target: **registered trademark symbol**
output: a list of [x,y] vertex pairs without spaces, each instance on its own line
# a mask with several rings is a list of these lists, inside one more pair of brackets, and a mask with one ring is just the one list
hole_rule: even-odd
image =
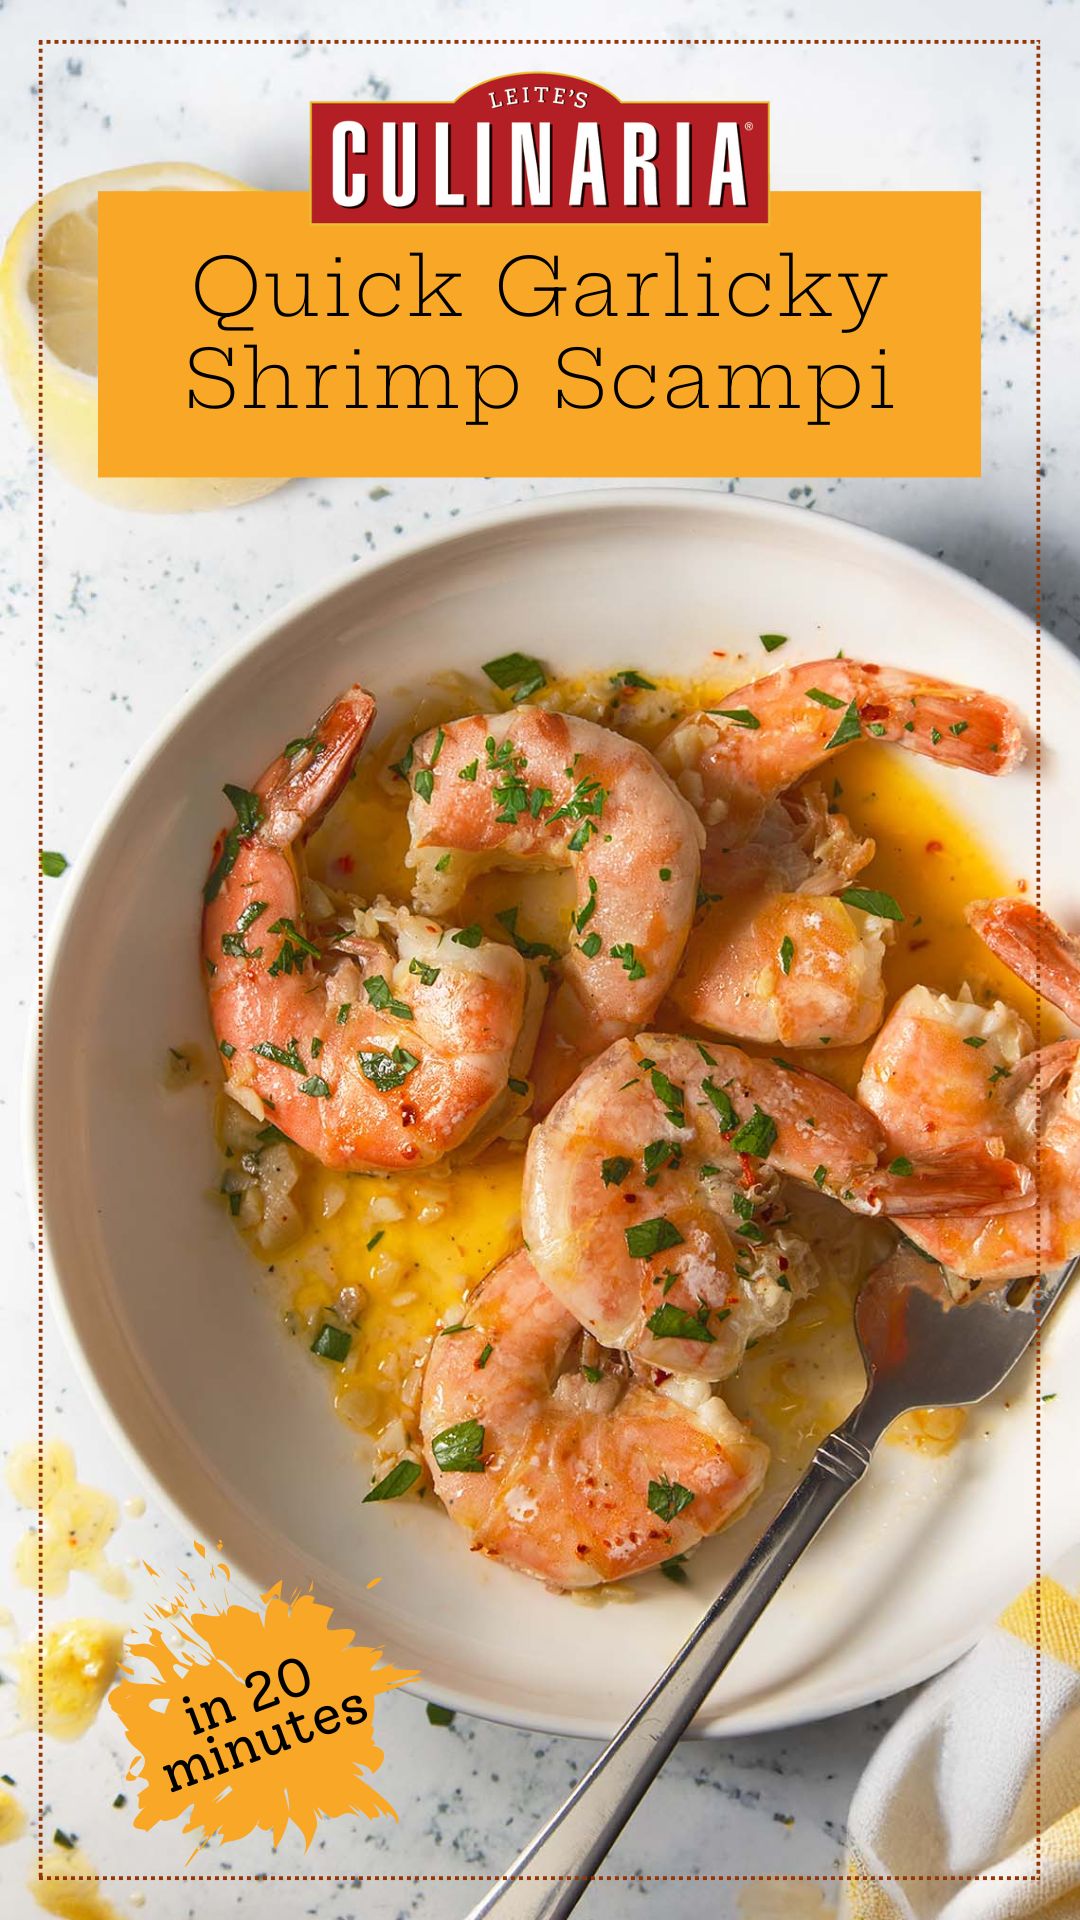
[[750,121],[744,122],[744,129],[747,133],[753,131],[754,123]]

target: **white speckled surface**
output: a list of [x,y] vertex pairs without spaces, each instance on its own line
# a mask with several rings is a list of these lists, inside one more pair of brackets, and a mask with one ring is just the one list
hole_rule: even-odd
[[[979,481],[842,481],[799,475],[749,489],[868,523],[947,559],[1027,609],[1033,600],[1033,436],[1032,47],[688,47],[551,49],[549,65],[584,70],[626,94],[762,93],[772,100],[774,185],[981,187],[984,197],[984,462]],[[378,475],[295,485],[245,511],[189,519],[119,518],[50,475],[46,489],[46,842],[76,861],[87,830],[130,758],[198,673],[253,622],[347,564],[454,514],[535,491],[530,481],[400,482]],[[388,1756],[378,1782],[400,1810],[400,1824],[332,1823],[306,1856],[289,1840],[274,1859],[252,1841],[200,1862],[207,1871],[321,1873],[340,1877],[309,1885],[155,1883],[107,1889],[120,1914],[141,1896],[147,1914],[375,1916],[455,1920],[482,1889],[442,1877],[500,1868],[590,1760],[589,1746],[463,1720],[449,1730],[429,1727],[420,1701],[403,1697],[380,1706],[378,1728]],[[368,47],[154,48],[53,46],[46,49],[47,186],[95,169],[168,156],[206,163],[269,187],[306,185],[308,100],[368,92],[440,97],[523,61],[515,49]],[[35,35],[380,35],[616,34],[855,35],[875,30],[858,0],[660,8],[632,0],[519,12],[450,0],[416,0],[410,13],[327,0],[316,17],[295,0],[266,5],[56,0],[49,10],[19,0],[0,11],[0,224],[6,232],[34,195]],[[846,1807],[861,1766],[901,1702],[784,1735],[681,1749],[610,1860],[623,1875],[836,1874]],[[13,811],[0,945],[9,1034],[0,1102],[5,1152],[0,1444],[7,1449],[33,1433],[34,1260],[19,1149],[21,1033],[33,995],[34,466],[23,431],[0,395],[5,434],[0,563],[9,645],[0,696]],[[1078,32],[1075,6],[909,0],[878,25],[884,33],[1044,36],[1044,615],[1070,645],[1080,637],[1080,568],[1072,518],[1079,468],[1076,251]],[[182,1874],[187,1849],[177,1833],[134,1834],[127,1812],[110,1808],[125,1768],[118,1727],[107,1711],[80,1746],[48,1746],[46,1831],[73,1830],[103,1873]],[[146,1493],[105,1434],[53,1330],[46,1329],[48,1425],[74,1445],[83,1477],[121,1497]],[[649,1906],[674,1920],[740,1912],[739,1885],[645,1879],[633,1889],[601,1883],[582,1902],[587,1916]],[[144,1518],[123,1520],[115,1555],[173,1568],[191,1552],[149,1502]],[[0,1908],[29,1914],[30,1841],[0,1850]],[[26,1803],[33,1801],[33,1742],[14,1733],[0,1757]],[[20,1521],[0,1489],[0,1568],[7,1568]],[[79,1578],[53,1614],[98,1611],[99,1596]],[[10,1595],[21,1634],[32,1627],[33,1595]],[[11,1726],[10,1689],[0,1689],[0,1729]],[[139,1600],[100,1608],[138,1618]]]

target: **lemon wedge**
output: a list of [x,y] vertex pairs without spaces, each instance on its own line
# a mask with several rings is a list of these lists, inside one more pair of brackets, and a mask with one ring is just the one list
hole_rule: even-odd
[[236,505],[258,498],[284,484],[281,478],[102,478],[97,471],[97,195],[100,190],[247,190],[242,182],[202,167],[171,163],[156,163],[104,172],[68,183],[44,196],[39,290],[38,203],[28,209],[10,236],[0,264],[0,353],[17,406],[36,436],[38,421],[38,309],[40,296],[43,342],[43,424],[45,456],[89,494],[126,509],[173,512]]

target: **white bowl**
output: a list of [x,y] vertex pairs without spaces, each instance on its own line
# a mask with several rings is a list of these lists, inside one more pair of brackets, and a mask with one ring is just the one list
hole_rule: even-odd
[[[130,772],[82,862],[50,955],[45,1024],[46,1238],[56,1309],[104,1409],[190,1537],[221,1542],[234,1569],[254,1587],[308,1585],[396,1663],[422,1671],[422,1691],[466,1710],[551,1731],[608,1733],[656,1675],[764,1524],[765,1506],[696,1555],[688,1588],[650,1579],[636,1604],[585,1609],[480,1559],[432,1503],[364,1506],[353,1438],[333,1416],[321,1377],[275,1324],[253,1263],[211,1193],[218,1171],[204,1102],[163,1090],[165,1049],[207,1031],[197,950],[199,894],[227,780],[247,781],[343,685],[358,676],[384,697],[386,718],[403,710],[392,689],[518,647],[568,671],[632,664],[698,672],[712,648],[742,649],[764,630],[791,635],[783,663],[840,649],[986,686],[1034,717],[1035,645],[1029,621],[964,578],[895,544],[819,514],[671,488],[557,498],[466,522],[350,576],[264,626],[194,691]],[[792,1577],[711,1698],[698,1729],[725,1734],[784,1725],[867,1702],[920,1679],[952,1659],[1033,1575],[1036,1533],[1035,1397],[1031,1370],[978,1413],[958,1448],[936,1462],[886,1446],[869,1476]],[[1080,667],[1059,645],[1043,640],[1042,862],[1046,905],[1069,922],[1080,915],[1068,772],[1080,733]],[[1063,1308],[1044,1343],[1042,1392],[1069,1387],[1043,1409],[1041,1540],[1046,1564],[1080,1535],[1067,1462],[1080,1448],[1080,1304]],[[1031,758],[1018,775],[997,783],[921,766],[1001,853],[1007,873],[1033,876],[1037,782]]]

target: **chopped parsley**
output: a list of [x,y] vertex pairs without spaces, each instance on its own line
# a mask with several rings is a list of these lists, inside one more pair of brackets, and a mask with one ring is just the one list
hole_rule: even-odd
[[731,1146],[735,1152],[748,1154],[760,1158],[766,1158],[778,1138],[776,1122],[755,1103],[753,1115],[740,1127],[731,1140]]
[[489,1359],[493,1351],[493,1343],[487,1342],[481,1351],[476,1362],[476,1366],[478,1370],[483,1370],[486,1366]]
[[[242,840],[255,832],[264,818],[261,800],[254,793],[227,783],[223,790],[234,809],[236,820],[225,834],[221,853],[204,886],[203,893],[204,902],[209,905],[217,896],[223,882],[234,866]],[[42,865],[43,872],[49,871]]]
[[479,924],[473,923],[451,935],[453,942],[467,948],[474,949],[480,945],[483,939],[483,931]]
[[379,1091],[391,1091],[401,1086],[410,1073],[419,1065],[419,1060],[405,1049],[395,1046],[390,1053],[380,1049],[360,1050],[357,1056],[363,1074]]
[[659,1567],[659,1572],[669,1580],[678,1585],[686,1585],[688,1581],[688,1576],[685,1565],[685,1554],[676,1554],[663,1561]]
[[269,932],[282,935],[282,944],[276,958],[268,970],[271,977],[303,972],[307,957],[320,957],[320,949],[301,934],[290,917],[282,917],[270,925]]
[[477,780],[478,766],[478,759],[475,759],[459,770],[458,776],[459,780],[473,783]]
[[665,1522],[670,1522],[694,1500],[693,1492],[678,1482],[672,1482],[665,1473],[659,1480],[649,1480],[647,1498],[648,1509]]
[[902,922],[905,916],[897,901],[888,893],[875,889],[852,886],[842,890],[839,895],[840,900],[846,905],[895,922]]
[[226,1040],[222,1040],[219,1044],[219,1050],[226,1059],[230,1059],[234,1057],[236,1050],[235,1046],[230,1043]]
[[680,1143],[667,1140],[657,1140],[647,1145],[643,1152],[643,1167],[645,1175],[645,1185],[650,1188],[655,1186],[664,1167],[669,1166],[674,1170],[680,1166],[682,1158],[682,1149]]
[[432,799],[434,784],[434,772],[429,768],[422,768],[416,773],[413,783],[414,792],[428,804]]
[[684,1237],[675,1225],[664,1216],[658,1216],[624,1229],[627,1248],[632,1257],[648,1259],[658,1253],[684,1243]]
[[656,690],[656,683],[645,678],[638,670],[628,669],[619,672],[611,676],[611,685],[642,690]]
[[300,1074],[306,1074],[306,1066],[299,1053],[297,1040],[292,1038],[287,1049],[283,1049],[268,1040],[258,1043],[253,1050],[257,1055]]
[[785,934],[780,944],[778,956],[781,969],[785,976],[790,975],[791,966],[795,953],[794,944],[790,936]]
[[507,1084],[510,1091],[520,1096],[526,1096],[529,1092],[529,1085],[527,1081],[509,1076]]
[[718,1115],[722,1130],[726,1133],[734,1131],[738,1126],[738,1116],[731,1100],[724,1088],[716,1084],[711,1077],[706,1077],[702,1082],[702,1090]]
[[846,702],[831,693],[815,687],[807,690],[807,698],[831,710],[842,710]]
[[827,1167],[823,1164],[819,1164],[815,1169],[813,1175],[813,1179],[816,1185],[820,1188],[823,1186],[827,1178]]
[[710,713],[730,720],[734,723],[748,730],[758,730],[761,725],[760,719],[748,709],[743,708],[729,710],[719,709],[709,709]]
[[775,633],[767,633],[759,635],[760,642],[767,653],[772,653],[788,643],[788,636]]
[[368,1494],[364,1496],[363,1503],[395,1499],[407,1493],[421,1476],[421,1467],[415,1460],[402,1459],[379,1481],[372,1486]]
[[986,1043],[986,1038],[982,1036],[973,1035],[965,1037],[963,1044],[976,1049],[981,1049]]
[[552,959],[557,957],[556,950],[546,942],[529,940],[517,932],[517,924],[519,907],[515,905],[496,913],[495,918],[505,928],[517,950],[527,959],[543,958]]
[[837,748],[853,742],[861,737],[861,724],[857,704],[854,698],[848,706],[834,733],[826,743],[826,749]]
[[389,985],[384,976],[377,975],[363,981],[365,992],[373,1009],[382,1012],[387,1012],[396,1018],[411,1021],[414,1017],[412,1009],[405,1003],[395,998]]
[[252,959],[260,956],[263,950],[260,946],[249,952],[245,945],[245,935],[253,924],[267,908],[267,903],[263,901],[251,901],[242,911],[233,930],[224,934],[221,941],[222,951],[228,956]]
[[706,1325],[706,1318],[700,1314],[694,1315],[671,1303],[664,1303],[653,1312],[646,1323],[650,1332],[657,1338],[685,1339],[705,1343],[714,1343],[715,1337]]
[[518,652],[512,652],[482,665],[484,673],[502,692],[510,692],[513,704],[517,704],[543,688],[548,682],[544,669],[536,659]]
[[341,1025],[346,1024],[351,1008],[352,1003],[346,1002],[340,1004],[337,1011],[336,1020],[336,1024]]
[[304,1094],[313,1097],[325,1098],[330,1096],[331,1089],[325,1079],[318,1075],[312,1075],[301,1083],[299,1091]]
[[634,944],[628,942],[612,945],[610,949],[611,956],[620,960],[631,981],[646,978],[646,967],[636,955]]
[[427,1702],[426,1707],[426,1713],[429,1723],[435,1726],[451,1726],[455,1718],[455,1711],[433,1702]]
[[325,1322],[311,1346],[311,1352],[336,1362],[343,1361],[351,1348],[351,1333]]
[[53,878],[60,877],[67,869],[69,863],[65,855],[58,851],[41,849],[39,858],[40,870],[44,876]]
[[600,935],[594,931],[586,936],[585,940],[579,943],[579,950],[588,958],[595,958],[602,949],[602,940]]
[[632,1169],[633,1162],[630,1158],[623,1156],[614,1156],[602,1160],[601,1167],[601,1176],[605,1186],[620,1185]]
[[684,1091],[675,1085],[660,1068],[652,1067],[650,1075],[651,1085],[654,1094],[664,1108],[666,1116],[673,1125],[681,1128],[685,1126]]
[[911,1160],[905,1156],[899,1156],[889,1163],[887,1171],[892,1175],[907,1177],[912,1175],[914,1170]]
[[590,875],[588,879],[588,897],[585,903],[574,916],[574,924],[577,932],[582,933],[595,912],[598,888],[596,880]]
[[441,969],[432,966],[415,956],[410,962],[409,969],[410,975],[419,977],[423,985],[430,986],[438,979]]
[[486,1467],[482,1458],[485,1439],[485,1429],[481,1423],[474,1419],[455,1424],[432,1438],[432,1452],[439,1467],[445,1472],[484,1472]]
[[306,737],[294,739],[287,743],[284,749],[284,756],[291,761],[304,752],[311,752],[316,758],[325,752],[325,743],[320,740],[317,735],[313,734]]

